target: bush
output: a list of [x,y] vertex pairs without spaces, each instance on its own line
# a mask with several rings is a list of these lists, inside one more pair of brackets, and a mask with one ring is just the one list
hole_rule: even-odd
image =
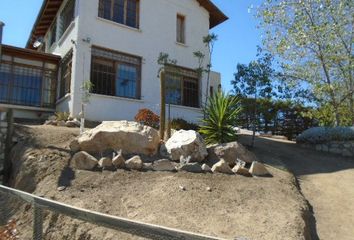
[[136,121],[142,124],[158,129],[160,120],[159,116],[155,114],[155,113],[148,109],[140,109],[135,117],[135,121]]
[[226,94],[222,92],[219,92],[210,97],[207,106],[203,109],[206,117],[203,121],[203,125],[200,129],[200,133],[204,136],[207,144],[224,143],[235,141],[237,138],[237,134],[233,127],[236,125],[236,120],[241,111],[239,100],[237,97]]
[[354,141],[354,127],[336,127],[332,128],[328,127],[314,127],[316,128],[312,128],[305,131],[301,134],[296,139],[298,143],[308,143],[315,144],[327,142],[332,141]]
[[190,123],[183,119],[179,118],[175,119],[174,118],[171,122],[171,128],[177,130],[192,130],[197,131],[199,130],[199,126],[193,123]]

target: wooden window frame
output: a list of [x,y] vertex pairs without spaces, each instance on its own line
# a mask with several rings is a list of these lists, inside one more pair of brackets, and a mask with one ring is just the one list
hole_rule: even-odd
[[73,55],[73,50],[70,50],[64,57],[61,62],[60,65],[60,78],[59,95],[59,99],[60,99],[64,97],[71,92],[72,71]]
[[[133,55],[105,48],[95,46],[91,47],[100,51],[104,51],[108,53],[112,53],[127,57],[136,59],[139,63],[137,64],[133,63],[129,63],[129,62],[100,56],[96,56],[92,53],[91,59],[92,63],[91,70],[91,78],[92,80],[92,76],[94,68],[93,69],[94,60],[104,61],[108,63],[109,62],[114,69],[114,79],[113,83],[111,87],[113,88],[113,95],[108,95],[110,94],[92,92],[92,93],[102,95],[106,95],[116,97],[131,99],[135,99],[140,100],[141,98],[141,89],[142,67],[142,58],[138,56]],[[137,71],[136,87],[135,97],[123,96],[118,95],[116,92],[116,84],[118,71],[117,70],[119,65],[125,65],[135,67]]]
[[[61,38],[74,20],[75,18],[75,10],[76,0],[68,0],[65,5],[61,11],[59,18],[59,30],[58,39],[62,39]],[[72,13],[72,16],[68,15],[68,13]],[[68,18],[72,18],[70,19],[66,19],[66,17]],[[72,6],[69,5],[72,4]],[[68,8],[71,7],[73,8]]]
[[[138,29],[140,28],[140,0],[135,0],[136,2],[136,15],[135,13],[136,19],[135,18],[136,25],[134,26],[129,26],[127,23],[127,19],[128,1],[130,0],[123,0],[124,2],[124,10],[123,23],[115,21],[114,18],[114,11],[115,1],[119,1],[117,0],[108,0],[111,1],[110,13],[110,17],[108,18],[107,19],[104,15],[105,11],[104,6],[105,6],[104,1],[108,1],[106,0],[99,0],[98,13],[98,17],[101,18],[120,24],[133,28]],[[100,8],[103,7],[103,9]]]
[[[169,71],[169,70],[165,73],[168,75],[173,75],[178,76],[180,83],[180,96],[181,94],[180,104],[172,104],[175,105],[189,107],[196,108],[200,108],[200,81],[197,76],[194,70],[182,67],[174,66],[173,69],[175,70]],[[187,81],[191,82],[192,80],[195,81],[196,85],[196,89],[197,93],[195,97],[197,98],[196,101],[197,105],[195,106],[188,105],[187,106],[185,97],[186,97],[184,92],[185,82]],[[166,89],[166,94],[168,90],[169,89]],[[193,74],[188,74],[188,73],[192,73]],[[166,86],[168,85],[167,83]]]
[[[186,44],[186,16],[178,13],[177,15],[176,22],[176,42],[182,44]],[[181,19],[181,30],[179,27],[179,22]]]
[[49,37],[50,38],[49,41],[49,47],[51,47],[57,40],[57,19],[55,19],[52,26],[51,25]]

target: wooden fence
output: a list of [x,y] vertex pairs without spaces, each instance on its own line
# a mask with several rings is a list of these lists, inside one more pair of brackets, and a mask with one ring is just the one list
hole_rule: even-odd
[[71,206],[66,204],[61,203],[43,198],[11,188],[0,185],[0,194],[6,197],[12,196],[17,198],[32,205],[33,209],[33,240],[42,240],[43,224],[43,210],[47,210],[64,215],[100,226],[112,229],[148,239],[171,240],[223,240],[220,238],[207,236],[193,233],[170,228],[149,224],[109,215]]

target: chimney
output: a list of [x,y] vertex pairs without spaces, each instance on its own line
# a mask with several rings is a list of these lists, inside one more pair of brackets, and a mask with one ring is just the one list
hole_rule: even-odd
[[6,25],[4,23],[0,21],[0,59],[1,61],[2,51],[2,41],[3,27]]

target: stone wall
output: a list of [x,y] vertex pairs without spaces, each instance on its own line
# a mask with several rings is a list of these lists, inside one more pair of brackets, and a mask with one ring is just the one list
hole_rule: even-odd
[[6,118],[6,113],[4,112],[0,112],[0,170],[1,168],[2,170],[5,157],[5,149],[7,133],[7,126],[8,126]]
[[316,144],[303,144],[305,143],[299,144],[303,147],[315,149],[315,150],[325,152],[341,155],[345,157],[353,157],[354,155],[354,141],[330,141],[332,142],[328,142]]

